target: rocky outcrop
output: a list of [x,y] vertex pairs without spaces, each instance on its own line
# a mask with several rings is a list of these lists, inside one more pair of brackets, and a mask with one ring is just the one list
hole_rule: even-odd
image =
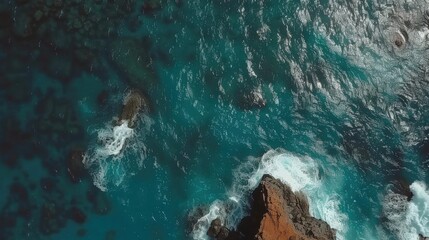
[[[221,238],[215,237],[215,239],[222,239],[233,240],[244,239],[248,240],[252,239],[257,240],[301,240],[307,239],[316,240],[328,240],[335,239],[335,231],[325,222],[311,216],[309,212],[309,205],[306,196],[300,192],[295,193],[286,185],[269,175],[264,175],[259,185],[254,191],[252,195],[253,200],[250,215],[242,219],[236,231],[231,231],[227,238]],[[209,235],[215,230],[221,229],[219,221],[214,220],[211,227],[208,232]]]
[[125,98],[124,104],[121,115],[120,116],[120,124],[124,121],[128,121],[128,126],[132,128],[133,126],[134,128],[139,112],[142,111],[147,111],[148,109],[147,99],[145,98],[143,94],[136,90],[132,90]]
[[219,218],[216,218],[216,219],[212,221],[209,229],[207,233],[207,235],[218,240],[225,240],[229,238],[227,237],[232,238],[228,235],[230,235],[230,230],[224,226]]

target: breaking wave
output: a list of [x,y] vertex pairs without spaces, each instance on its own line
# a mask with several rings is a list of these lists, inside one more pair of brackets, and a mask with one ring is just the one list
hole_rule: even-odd
[[[128,127],[128,122],[124,121],[121,125],[114,126],[112,125],[108,125],[104,128],[97,130],[97,142],[90,147],[84,156],[83,162],[86,168],[90,169],[90,172],[93,178],[94,185],[103,191],[107,191],[109,186],[109,185],[118,186],[123,182],[126,176],[132,174],[133,165],[137,165],[138,168],[141,168],[144,157],[144,146],[140,141],[136,129]],[[136,159],[134,164],[130,159]]]
[[229,195],[229,199],[225,201],[216,200],[210,207],[209,213],[199,219],[193,230],[192,235],[193,239],[198,240],[203,240],[208,239],[206,233],[212,220],[219,218],[231,229],[236,227],[239,222],[245,215],[249,208],[249,204],[248,199],[249,195],[257,185],[264,174],[269,174],[285,183],[289,185],[293,191],[303,191],[307,196],[310,203],[310,212],[313,216],[324,220],[332,227],[337,230],[337,239],[343,239],[347,229],[347,222],[348,218],[340,209],[341,198],[335,191],[341,184],[341,180],[335,181],[340,185],[326,187],[323,185],[328,178],[320,173],[320,166],[312,158],[294,155],[281,149],[267,151],[261,158],[252,158],[248,161],[242,164],[235,172],[236,177]]
[[416,181],[410,185],[410,189],[413,194],[413,196],[410,202],[407,201],[407,197],[393,192],[389,191],[384,200],[384,206],[383,204],[384,213],[388,221],[387,226],[400,240],[419,239],[419,233],[423,236],[429,236],[429,192],[426,185],[422,182]]

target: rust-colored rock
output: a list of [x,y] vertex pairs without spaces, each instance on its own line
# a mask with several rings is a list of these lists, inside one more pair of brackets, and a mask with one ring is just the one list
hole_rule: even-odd
[[286,185],[269,175],[264,175],[260,183],[252,194],[253,200],[251,208],[250,216],[243,218],[238,227],[237,231],[232,231],[227,240],[233,240],[243,239],[250,240],[331,240],[335,239],[335,231],[325,222],[315,218],[310,215],[308,202],[306,196],[300,192],[295,193]]

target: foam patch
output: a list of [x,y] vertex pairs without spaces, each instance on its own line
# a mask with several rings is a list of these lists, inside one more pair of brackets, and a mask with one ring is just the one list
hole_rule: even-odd
[[129,154],[126,151],[127,148],[133,148],[138,142],[135,141],[135,136],[136,134],[134,129],[128,127],[128,122],[124,121],[121,125],[113,126],[109,125],[104,128],[97,131],[97,143],[90,147],[84,156],[83,162],[86,168],[90,169],[91,174],[93,178],[94,185],[103,191],[107,191],[109,185],[119,186],[123,181],[128,172],[127,169],[128,162],[124,162]]
[[396,235],[398,239],[406,240],[413,239],[419,239],[419,234],[425,236],[429,236],[429,192],[425,184],[417,181],[410,185],[410,189],[413,193],[413,197],[410,202],[407,201],[407,197],[402,195],[391,192],[388,193],[385,198],[383,207],[384,213],[388,220],[387,227]]
[[[248,197],[251,192],[259,183],[264,174],[269,174],[290,186],[293,191],[303,191],[309,199],[310,205],[310,212],[314,217],[323,219],[333,228],[337,229],[337,239],[343,239],[347,229],[347,216],[340,211],[340,197],[332,190],[336,187],[325,188],[323,184],[326,179],[322,179],[319,172],[319,166],[314,160],[308,157],[297,156],[280,149],[269,151],[260,158],[252,158],[240,166],[234,174],[236,177],[229,195],[229,201],[223,203],[218,200],[213,203],[216,207],[222,209],[217,211],[212,211],[207,215],[200,219],[202,222],[215,219],[216,217],[225,218],[225,225],[231,229],[236,227],[241,219],[244,217],[249,206]],[[206,235],[210,222],[207,224],[200,224],[197,230],[192,233],[193,239],[198,240],[204,240],[208,239]],[[222,214],[226,213],[226,217]]]

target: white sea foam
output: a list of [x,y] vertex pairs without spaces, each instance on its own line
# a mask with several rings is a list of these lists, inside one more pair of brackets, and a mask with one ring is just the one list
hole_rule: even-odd
[[[83,162],[86,167],[89,168],[93,178],[94,185],[103,191],[108,190],[108,185],[112,184],[118,186],[122,183],[128,171],[130,163],[125,161],[125,156],[129,156],[131,152],[124,152],[128,148],[133,149],[135,153],[143,150],[136,139],[136,131],[128,126],[128,122],[124,121],[121,125],[116,126],[108,125],[104,128],[97,130],[97,143],[93,144],[93,146],[89,148],[84,157]],[[133,157],[137,159],[137,161],[139,168],[143,157],[140,153]]]
[[[251,158],[240,166],[235,173],[236,178],[229,194],[229,202],[221,204],[218,200],[214,203],[217,208],[223,209],[222,214],[228,209],[226,216],[217,215],[213,215],[214,211],[208,214],[212,214],[210,218],[204,216],[204,221],[208,219],[214,220],[216,217],[225,218],[225,224],[231,228],[235,228],[239,222],[244,216],[249,205],[248,198],[249,194],[257,185],[264,174],[269,174],[285,183],[289,185],[293,191],[302,191],[308,196],[310,204],[310,211],[313,216],[324,220],[332,227],[337,230],[337,239],[343,239],[347,229],[347,216],[340,211],[340,197],[335,192],[336,187],[340,187],[341,181],[335,181],[338,186],[324,186],[326,176],[322,177],[319,171],[319,166],[316,161],[308,157],[297,156],[280,149],[269,151],[260,158]],[[194,231],[192,235],[195,240],[202,240],[206,239],[205,234],[210,224],[199,225],[198,232]]]
[[134,130],[133,129],[128,127],[128,121],[124,121],[121,125],[113,127],[113,131],[110,130],[112,129],[104,129],[99,132],[99,140],[100,140],[104,143],[105,143],[103,148],[97,149],[97,151],[101,154],[110,156],[119,154],[123,148],[124,144],[126,140],[133,136],[134,132]]
[[[319,171],[319,166],[314,159],[307,157],[294,155],[283,150],[271,150],[262,157],[258,170],[253,174],[249,181],[252,190],[259,182],[263,174],[267,173],[280,180],[284,183],[289,185],[293,191],[302,191],[308,196],[310,204],[310,211],[313,216],[325,220],[329,225],[337,230],[337,238],[342,240],[346,231],[347,216],[340,211],[340,197],[336,192],[329,189],[334,189],[339,186],[325,186],[323,183],[328,179],[323,179]],[[340,184],[340,180],[335,184]]]
[[406,196],[390,192],[386,195],[383,206],[385,214],[389,222],[387,224],[388,228],[400,239],[404,240],[415,239],[419,239],[418,235],[429,236],[429,192],[425,184],[417,181],[411,184],[410,189],[413,194],[413,196],[410,202],[408,202]]
[[217,218],[220,218],[222,222],[226,219],[226,214],[223,202],[217,200],[217,201],[213,202],[211,205],[209,209],[209,213],[200,218],[197,222],[193,227],[192,236],[194,240],[204,240],[208,239],[207,232],[208,229],[212,221]]
[[308,190],[319,187],[321,183],[320,181],[318,167],[316,163],[311,158],[298,157],[286,152],[270,151],[262,157],[259,167],[249,180],[249,187],[254,189],[264,174],[268,173],[272,176],[279,179],[290,186],[293,191],[298,191],[307,188]]

